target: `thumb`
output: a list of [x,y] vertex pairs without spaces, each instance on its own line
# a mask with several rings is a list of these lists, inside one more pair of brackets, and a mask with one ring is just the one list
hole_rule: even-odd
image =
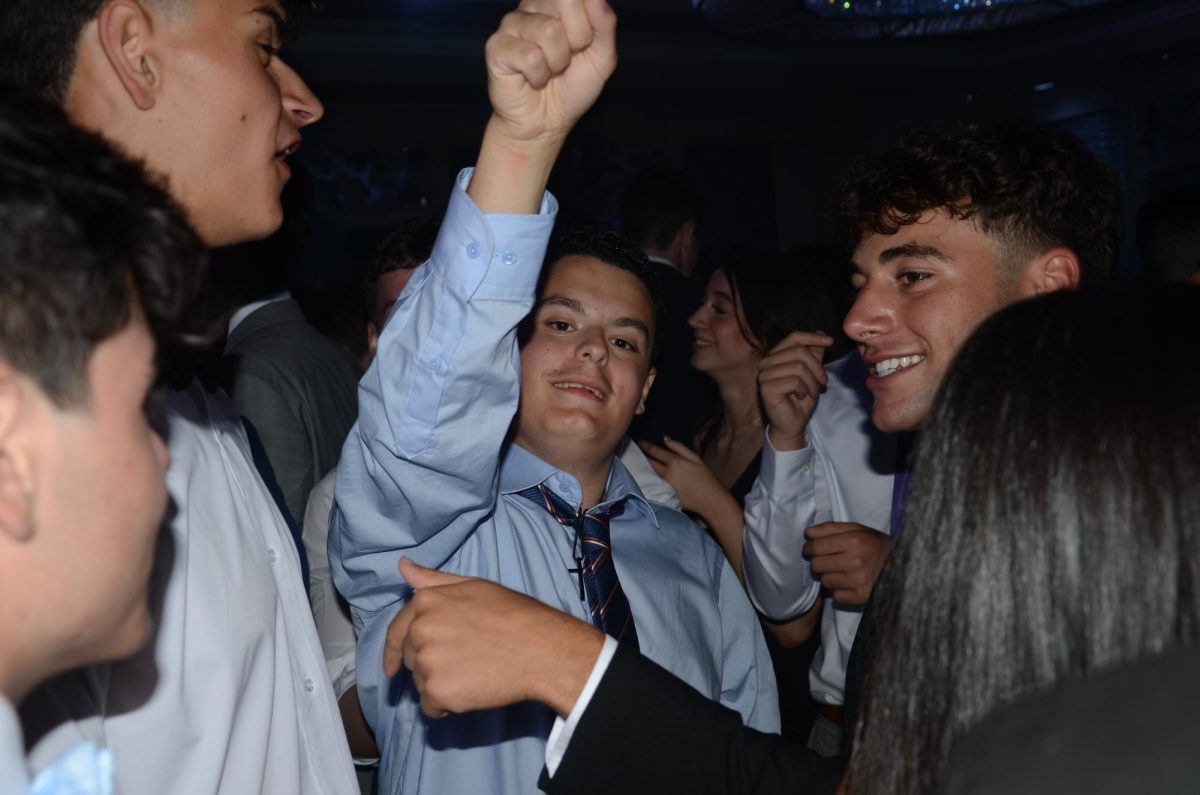
[[439,571],[421,566],[406,557],[401,557],[398,564],[398,570],[408,584],[417,589],[429,587],[449,585],[467,581],[469,578]]

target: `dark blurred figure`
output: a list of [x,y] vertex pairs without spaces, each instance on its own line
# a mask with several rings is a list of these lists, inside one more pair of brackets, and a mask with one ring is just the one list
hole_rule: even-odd
[[687,439],[703,418],[711,414],[716,397],[712,382],[693,370],[690,365],[693,335],[686,321],[703,300],[704,286],[693,278],[699,255],[699,229],[702,213],[700,198],[687,175],[670,168],[653,168],[638,174],[626,187],[622,198],[621,232],[637,243],[657,268],[664,311],[657,363],[657,376],[644,413],[635,418],[628,434],[633,438],[661,444],[665,435],[677,439]]
[[214,269],[228,288],[232,306],[238,307],[230,321],[222,368],[222,381],[238,411],[248,420],[258,435],[291,517],[302,527],[310,490],[337,463],[343,442],[357,416],[357,382],[362,370],[351,355],[312,327],[289,291],[290,268],[307,241],[311,215],[311,183],[299,168],[284,193],[285,224],[279,232],[266,240],[228,248],[214,254]]
[[1136,229],[1136,241],[1139,255],[1147,278],[1160,281],[1200,284],[1200,185],[1165,191],[1148,200],[1139,210]]

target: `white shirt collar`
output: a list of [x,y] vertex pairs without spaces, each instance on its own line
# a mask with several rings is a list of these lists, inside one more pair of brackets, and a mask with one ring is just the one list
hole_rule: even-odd
[[235,328],[251,314],[261,308],[273,303],[290,299],[291,295],[289,291],[284,291],[275,295],[265,299],[247,304],[236,311],[230,319],[227,334],[232,334]]
[[651,262],[661,264],[678,271],[678,266],[670,260],[664,257],[656,255],[647,255],[647,259]]
[[5,696],[0,693],[0,795],[26,795],[29,789],[21,730],[15,709]]

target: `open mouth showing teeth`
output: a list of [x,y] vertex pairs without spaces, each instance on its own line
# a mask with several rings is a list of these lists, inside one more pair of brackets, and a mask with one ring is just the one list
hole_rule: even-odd
[[297,142],[290,145],[284,149],[277,152],[276,156],[277,158],[286,160],[296,153],[300,147],[300,143]]
[[562,390],[579,389],[589,392],[598,400],[604,400],[603,394],[598,390],[592,387],[576,382],[559,382],[553,384],[554,388]]
[[921,355],[897,357],[879,362],[868,368],[872,374],[881,377],[885,377],[897,371],[911,366],[923,361],[925,357]]

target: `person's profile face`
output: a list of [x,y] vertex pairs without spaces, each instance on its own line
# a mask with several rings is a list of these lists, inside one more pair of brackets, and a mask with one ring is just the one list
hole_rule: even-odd
[[162,86],[157,97],[152,128],[141,138],[149,151],[133,153],[147,158],[151,168],[167,175],[171,190],[206,243],[215,246],[262,238],[275,231],[283,220],[279,197],[291,173],[287,160],[300,145],[300,130],[323,116],[323,107],[297,74],[280,59],[282,9],[277,0],[191,0],[180,13],[163,13],[157,18]]
[[42,435],[40,487],[35,506],[34,536],[46,557],[42,570],[55,571],[63,584],[55,609],[59,620],[72,625],[70,654],[75,664],[124,657],[144,644],[150,625],[146,591],[154,557],[155,543],[166,506],[164,471],[167,464],[166,446],[147,420],[147,402],[155,377],[155,346],[141,311],[136,309],[129,324],[96,346],[87,365],[88,399],[81,405],[61,409],[46,400],[43,409],[49,432]]
[[687,320],[694,333],[691,360],[692,366],[699,371],[717,377],[724,373],[749,373],[755,378],[761,353],[746,335],[746,323],[740,302],[735,297],[728,279],[723,271],[717,269],[709,279],[703,302]]
[[640,413],[654,376],[649,363],[655,330],[652,300],[644,284],[633,274],[590,256],[567,256],[552,264],[530,320],[532,329],[521,351],[521,391],[516,443],[547,460],[556,460],[562,456],[610,456],[636,413]]
[[879,429],[890,432],[916,429],[926,419],[939,386],[955,354],[972,331],[993,312],[1017,298],[1015,279],[998,272],[1002,259],[995,240],[976,229],[970,221],[952,219],[942,211],[925,213],[919,220],[890,235],[871,234],[862,240],[852,256],[857,297],[843,325],[870,370],[867,385],[874,396],[873,421]]

